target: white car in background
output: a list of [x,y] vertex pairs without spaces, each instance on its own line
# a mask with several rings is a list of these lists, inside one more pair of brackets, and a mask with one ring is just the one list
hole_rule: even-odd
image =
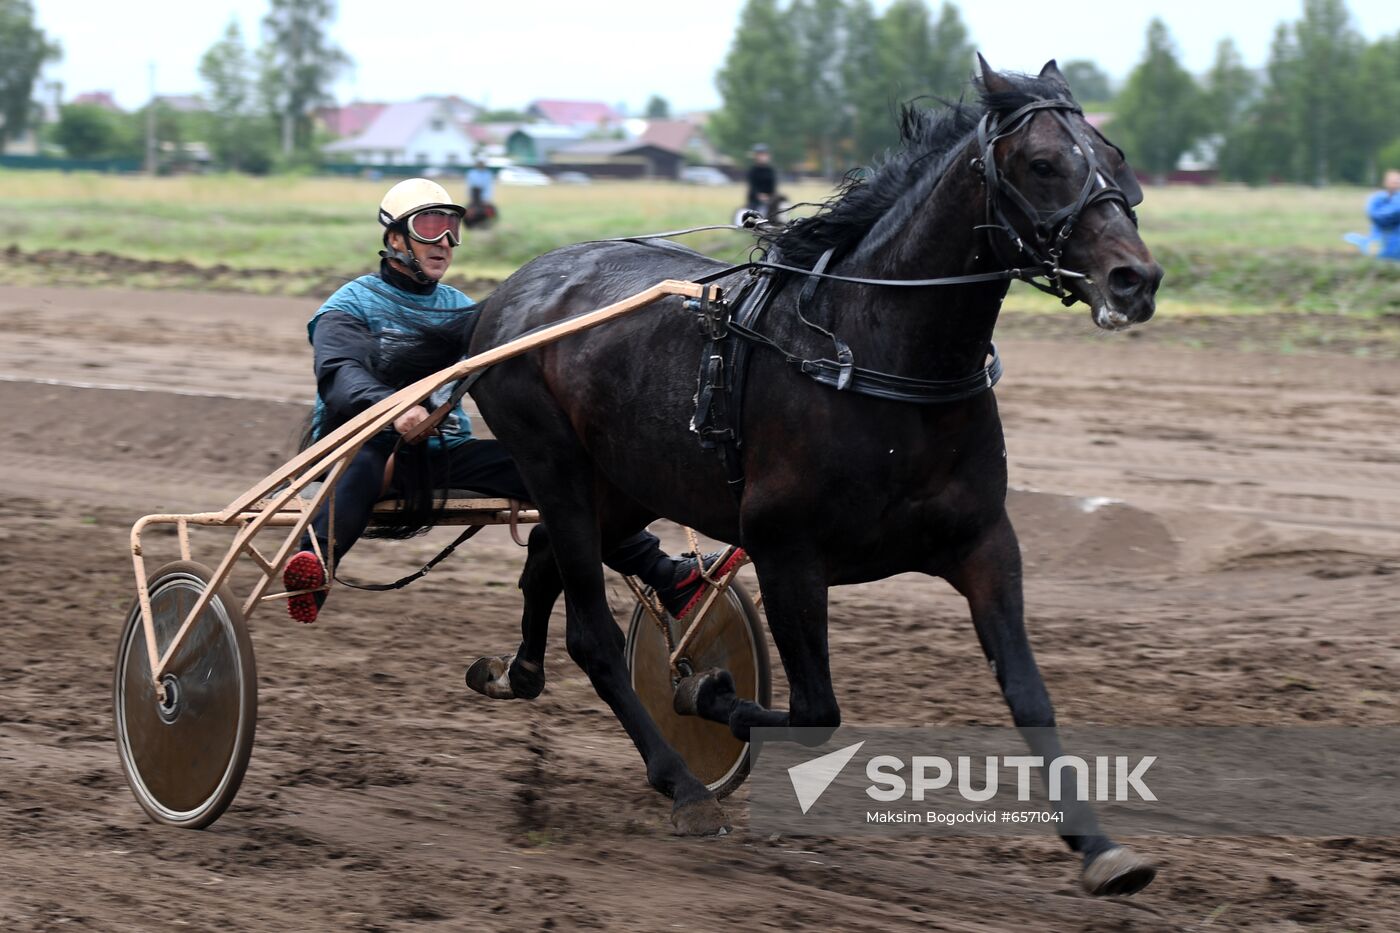
[[709,186],[714,186],[730,184],[731,180],[724,172],[714,166],[690,166],[683,169],[680,175],[680,180],[685,183]]
[[552,180],[545,174],[535,169],[523,166],[508,166],[501,169],[497,174],[496,179],[499,184],[511,186],[543,186],[552,184]]

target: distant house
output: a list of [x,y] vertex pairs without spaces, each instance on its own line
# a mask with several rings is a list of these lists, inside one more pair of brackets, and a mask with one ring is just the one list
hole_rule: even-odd
[[687,120],[651,120],[646,122],[645,128],[638,138],[639,142],[682,154],[688,162],[706,165],[718,165],[727,161],[711,144],[700,126]]
[[476,112],[470,104],[455,98],[429,98],[416,101],[394,103],[386,106],[360,134],[331,143],[322,149],[326,155],[365,165],[386,166],[414,166],[448,168],[469,165],[477,145],[466,129],[467,114]]
[[605,103],[594,101],[536,100],[527,107],[526,114],[532,118],[550,124],[570,127],[584,134],[609,131],[620,127],[623,118],[615,109]]
[[76,95],[70,102],[75,105],[88,105],[100,107],[114,113],[123,113],[122,108],[117,104],[111,91],[101,90],[87,92]]
[[[1197,141],[1191,149],[1182,154],[1173,170],[1162,174],[1152,174],[1138,168],[1133,169],[1140,183],[1182,185],[1212,185],[1220,181],[1219,156],[1224,137],[1219,134],[1213,134]],[[1092,112],[1084,114],[1086,121],[1096,129],[1111,136],[1113,129],[1111,125],[1114,114],[1107,112]]]
[[492,158],[505,158],[507,150],[507,142],[510,136],[524,125],[518,122],[474,122],[466,125],[465,129],[477,147],[475,151],[477,155]]
[[677,179],[685,162],[685,156],[679,151],[654,145],[638,140],[587,140],[571,146],[557,149],[551,153],[550,164],[555,167],[573,169],[589,174],[625,178],[652,178]]
[[158,107],[163,107],[178,113],[202,113],[208,111],[208,105],[200,95],[187,95],[158,95],[154,97],[154,101]]
[[585,134],[574,127],[550,124],[525,124],[508,135],[505,145],[506,156],[522,164],[535,166],[547,163],[554,151],[582,142]]
[[388,105],[384,103],[356,101],[343,106],[322,107],[315,111],[314,117],[330,134],[338,138],[352,138],[363,133]]

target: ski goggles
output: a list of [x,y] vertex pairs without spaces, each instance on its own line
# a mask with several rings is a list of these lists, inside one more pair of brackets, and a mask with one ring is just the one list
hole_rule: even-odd
[[425,210],[406,217],[405,226],[408,233],[413,239],[426,244],[439,243],[445,236],[451,246],[455,247],[461,244],[461,214],[438,210]]

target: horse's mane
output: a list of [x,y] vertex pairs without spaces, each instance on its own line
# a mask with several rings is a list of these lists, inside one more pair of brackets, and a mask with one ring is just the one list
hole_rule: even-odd
[[811,267],[826,250],[834,248],[839,255],[854,247],[905,193],[928,175],[941,176],[951,160],[985,113],[1008,114],[1036,99],[1069,97],[1069,90],[1057,80],[1020,74],[1000,73],[1012,87],[1010,91],[989,92],[978,81],[970,85],[977,95],[976,102],[938,100],[938,107],[923,107],[917,99],[901,106],[899,114],[901,145],[869,166],[849,172],[835,194],[824,202],[817,214],[797,220],[773,234],[759,234],[762,244],[777,248],[786,264]]

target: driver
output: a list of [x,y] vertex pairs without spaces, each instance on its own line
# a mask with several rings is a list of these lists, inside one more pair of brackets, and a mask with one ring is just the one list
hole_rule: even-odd
[[[311,428],[313,440],[396,392],[377,377],[375,364],[385,335],[397,330],[396,321],[442,323],[444,316],[466,312],[475,303],[456,288],[440,283],[461,240],[460,226],[464,211],[438,183],[417,177],[394,185],[380,203],[379,220],[384,229],[379,273],[359,277],[338,289],[315,313],[306,326],[313,351],[317,393]],[[329,507],[317,512],[282,575],[287,591],[304,591],[288,598],[288,614],[297,621],[314,623],[325,600],[326,570],[313,548],[313,534],[323,555],[332,553],[337,564],[366,530],[374,503],[400,493],[394,479],[393,454],[396,440],[429,418],[430,410],[420,404],[404,413],[356,454],[335,486],[333,543]],[[460,403],[426,442],[431,474],[446,488],[468,488],[492,496],[528,501],[530,496],[510,456],[498,440],[473,438],[471,422]],[[656,590],[665,608],[679,620],[700,602],[704,587],[699,557],[672,558],[661,551],[657,537],[643,530],[603,557],[605,564],[620,573],[637,577]],[[743,551],[732,548],[703,557],[707,574],[729,572],[743,557]],[[439,389],[440,401],[427,400],[434,408],[450,394],[451,385]]]

